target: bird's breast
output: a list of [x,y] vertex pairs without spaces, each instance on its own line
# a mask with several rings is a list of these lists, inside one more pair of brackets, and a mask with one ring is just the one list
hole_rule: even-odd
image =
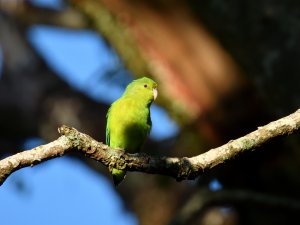
[[111,116],[109,128],[110,130],[110,143],[111,147],[116,147],[123,148],[130,152],[134,152],[139,151],[146,139],[151,127],[151,124],[149,124],[150,118],[150,113],[148,108],[130,107],[121,105],[121,106],[113,108],[111,112]]

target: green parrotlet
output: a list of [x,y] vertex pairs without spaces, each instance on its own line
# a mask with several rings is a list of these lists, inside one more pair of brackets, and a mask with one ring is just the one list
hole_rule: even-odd
[[[152,125],[150,114],[150,106],[157,96],[157,83],[146,77],[141,78],[133,81],[129,84],[121,97],[112,104],[108,111],[107,115],[106,138],[106,144],[113,148],[121,148],[130,153],[135,153],[140,151],[150,132]],[[113,177],[114,184],[117,186],[124,178],[126,174],[126,171],[120,170],[113,168],[111,172]]]

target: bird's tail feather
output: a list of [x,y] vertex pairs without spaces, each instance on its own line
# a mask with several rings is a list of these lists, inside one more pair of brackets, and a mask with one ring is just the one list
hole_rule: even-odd
[[112,170],[112,174],[115,187],[116,186],[117,186],[122,182],[126,175],[126,171],[120,170],[113,168]]

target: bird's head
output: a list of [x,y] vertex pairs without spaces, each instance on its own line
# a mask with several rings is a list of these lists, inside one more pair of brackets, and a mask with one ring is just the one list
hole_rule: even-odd
[[142,77],[144,78],[137,79],[131,82],[127,87],[124,93],[125,97],[126,95],[128,96],[145,99],[146,100],[151,102],[155,100],[158,94],[157,89],[157,83],[151,79],[146,77]]

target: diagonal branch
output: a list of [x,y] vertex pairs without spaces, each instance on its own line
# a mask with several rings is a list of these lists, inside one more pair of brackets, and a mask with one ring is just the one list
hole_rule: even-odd
[[55,157],[61,156],[70,151],[78,151],[110,168],[115,168],[130,171],[137,171],[146,173],[166,175],[176,178],[179,181],[186,179],[194,179],[206,170],[224,162],[240,153],[248,150],[252,150],[266,142],[276,137],[291,134],[300,129],[300,109],[295,112],[285,117],[261,127],[254,131],[240,138],[233,140],[222,146],[212,149],[207,152],[191,158],[181,157],[183,158],[150,156],[142,153],[136,154],[130,154],[126,153],[121,149],[113,149],[102,143],[95,140],[89,136],[80,132],[73,128],[63,125],[58,130],[62,136],[56,140],[45,145],[39,146],[31,150],[25,151],[6,158],[0,161],[0,184],[2,184],[9,175],[15,171],[21,168],[34,165]]

